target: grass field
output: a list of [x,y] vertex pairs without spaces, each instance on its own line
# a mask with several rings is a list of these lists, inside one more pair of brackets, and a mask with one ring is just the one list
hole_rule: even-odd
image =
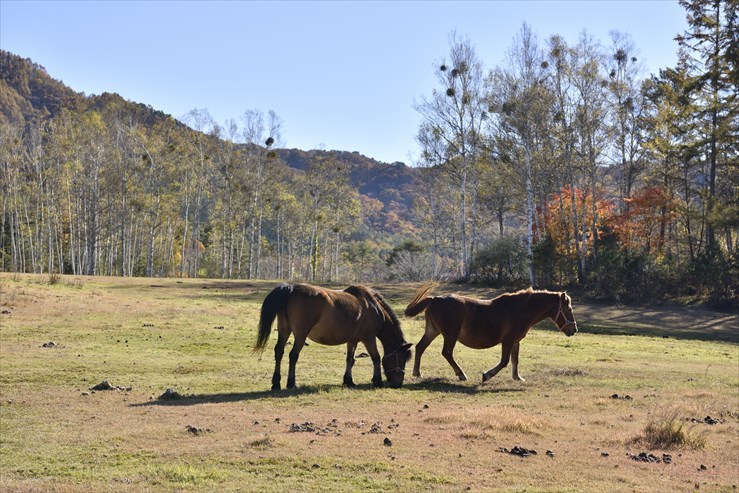
[[[117,492],[228,491],[587,491],[675,492],[680,491],[736,491],[739,483],[739,332],[736,315],[674,310],[631,310],[573,302],[581,333],[566,339],[548,320],[533,329],[522,343],[520,370],[526,382],[513,382],[508,368],[482,386],[479,374],[498,362],[500,349],[477,351],[458,346],[454,355],[471,380],[459,383],[441,354],[441,337],[423,355],[421,380],[408,374],[402,390],[372,388],[370,358],[358,358],[354,371],[356,390],[341,387],[346,348],[311,344],[302,351],[297,370],[297,391],[269,392],[273,363],[271,347],[260,357],[251,354],[261,302],[275,282],[58,277],[2,274],[0,286],[0,491]],[[416,285],[378,286],[399,314],[415,292]],[[423,332],[422,318],[402,319],[407,338],[416,343]],[[524,458],[507,452],[518,446],[538,453]],[[105,380],[118,390],[89,390]],[[178,392],[181,399],[159,398],[168,388]],[[642,451],[660,462],[634,461]],[[470,293],[488,297],[489,291],[468,289]]]

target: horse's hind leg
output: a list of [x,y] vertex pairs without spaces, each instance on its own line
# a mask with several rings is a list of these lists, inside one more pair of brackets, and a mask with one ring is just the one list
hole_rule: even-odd
[[507,366],[510,359],[513,346],[513,343],[508,341],[503,341],[502,346],[502,350],[501,359],[499,363],[494,367],[488,370],[482,374],[482,381],[483,383],[493,377],[501,370]]
[[513,380],[521,381],[525,381],[518,373],[519,354],[520,346],[520,341],[516,341],[512,346],[511,353],[512,375]]
[[432,322],[427,315],[425,333],[416,345],[414,364],[413,371],[413,376],[420,377],[420,364],[422,355],[433,340],[439,335],[439,331],[434,327]]
[[286,343],[290,333],[289,327],[278,318],[278,340],[274,349],[275,367],[272,379],[272,390],[281,390],[281,363]]
[[293,332],[294,337],[293,346],[289,354],[289,366],[287,382],[287,388],[291,389],[295,388],[295,371],[300,352],[306,342],[307,332]]
[[354,365],[355,361],[354,354],[357,346],[357,342],[348,342],[347,345],[346,362],[346,366],[345,373],[343,379],[343,384],[348,387],[355,387],[352,376],[352,369]]
[[456,337],[444,335],[444,345],[442,350],[442,354],[447,360],[452,367],[459,380],[463,381],[467,381],[467,376],[461,368],[454,359],[453,355],[453,351],[457,341]]

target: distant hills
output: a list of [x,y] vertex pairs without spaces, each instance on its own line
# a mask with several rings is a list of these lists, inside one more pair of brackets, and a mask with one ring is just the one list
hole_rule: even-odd
[[85,99],[83,95],[75,92],[62,83],[51,78],[43,67],[28,59],[24,59],[11,53],[0,50],[0,123],[8,123],[24,125],[28,121],[52,117],[59,113],[62,108],[78,109]]
[[[0,49],[0,124],[25,125],[52,119],[64,109],[79,112],[99,110],[114,104],[125,108],[128,114],[134,115],[140,124],[150,127],[171,116],[150,106],[126,100],[120,95],[113,93],[104,93],[100,95],[87,95],[75,91],[50,75],[44,67],[30,60]],[[415,194],[414,187],[417,171],[400,162],[384,163],[363,155],[357,152],[289,149],[278,149],[278,154],[286,165],[297,170],[304,170],[312,159],[328,157],[350,170],[351,183],[364,198],[382,202],[382,215],[397,221],[410,222]],[[375,229],[388,226],[387,221],[383,220],[371,226]]]
[[388,208],[397,212],[402,216],[407,215],[413,204],[416,173],[413,169],[400,162],[390,164],[381,162],[365,156],[357,152],[312,150],[306,151],[295,149],[284,149],[277,152],[287,165],[294,169],[305,170],[309,161],[327,154],[338,163],[349,168],[352,185],[357,189],[360,194],[379,200]]

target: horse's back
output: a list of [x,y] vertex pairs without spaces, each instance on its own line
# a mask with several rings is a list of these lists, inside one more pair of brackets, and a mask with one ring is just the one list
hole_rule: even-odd
[[447,337],[454,337],[465,346],[476,349],[482,349],[491,347],[500,343],[506,332],[507,325],[504,320],[500,320],[491,310],[490,301],[454,294],[434,297],[434,298],[426,313],[438,330]]
[[289,324],[293,330],[298,329],[306,330],[312,327],[322,318],[325,308],[331,304],[329,296],[325,289],[320,287],[301,283],[292,284],[292,291],[285,305],[284,311],[282,315],[284,317],[284,323]]
[[377,325],[376,319],[368,320],[368,308],[363,301],[352,293],[304,284],[296,285],[285,311],[285,323],[290,325],[291,330],[304,332],[308,338],[318,343],[326,345],[336,345],[364,339],[370,323]]
[[470,307],[474,305],[473,299],[454,294],[438,296],[433,297],[426,311],[426,316],[432,319],[437,327],[442,331],[458,332],[465,321]]

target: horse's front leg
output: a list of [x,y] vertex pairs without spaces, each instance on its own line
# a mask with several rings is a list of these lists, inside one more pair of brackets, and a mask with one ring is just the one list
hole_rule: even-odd
[[499,363],[494,367],[488,370],[482,374],[482,381],[483,383],[493,377],[501,370],[507,366],[510,359],[513,345],[513,343],[509,341],[503,341],[502,346],[502,350],[501,359]]
[[347,342],[346,362],[346,366],[345,373],[343,379],[343,384],[348,387],[352,388],[355,387],[352,376],[352,369],[356,360],[354,356],[357,345],[357,342]]
[[453,355],[453,351],[457,341],[456,335],[452,335],[448,336],[445,334],[443,334],[444,339],[444,343],[442,351],[442,354],[446,359],[452,367],[459,380],[463,381],[467,381],[467,377],[465,373],[457,363],[454,359]]
[[376,345],[376,341],[374,337],[370,339],[363,342],[371,358],[373,365],[373,373],[372,382],[375,387],[383,387],[383,382],[381,368],[381,358],[378,350]]
[[425,333],[416,345],[413,372],[413,376],[420,377],[420,364],[422,355],[434,339],[439,335],[439,331],[434,327],[432,322],[427,315]]
[[512,346],[511,353],[512,375],[513,380],[520,381],[525,381],[518,373],[519,354],[520,346],[520,341],[516,341]]
[[289,368],[287,382],[287,388],[291,389],[295,388],[295,370],[299,355],[306,341],[307,333],[300,333],[294,332],[294,340],[293,347],[289,354]]

